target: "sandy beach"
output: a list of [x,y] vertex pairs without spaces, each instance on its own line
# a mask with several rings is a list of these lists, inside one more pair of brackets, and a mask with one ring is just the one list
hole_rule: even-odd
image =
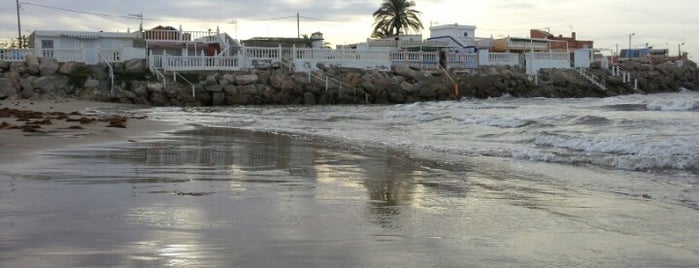
[[[607,129],[615,118],[654,118],[660,122],[696,122],[695,112],[613,111],[594,109],[596,117],[587,116],[592,109],[560,108],[576,100],[548,100],[523,111],[510,108],[532,100],[495,101],[491,104],[471,103],[427,103],[409,106],[247,107],[167,107],[139,110],[108,103],[94,103],[72,100],[64,102],[3,102],[0,107],[25,111],[79,113],[67,121],[56,119],[32,133],[19,129],[0,129],[0,267],[440,267],[696,267],[699,260],[696,175],[690,171],[662,172],[635,172],[598,166],[539,162],[510,158],[417,152],[360,140],[368,134],[375,142],[390,136],[431,144],[415,137],[434,137],[464,147],[484,134],[523,135],[521,130],[542,128],[563,131],[570,119],[533,127],[527,122],[520,128],[454,124],[444,124],[446,120],[426,120],[425,110],[435,113],[453,112],[476,116],[495,112],[511,125],[511,113],[534,114],[546,112],[581,114],[583,125],[573,124],[571,131]],[[126,120],[126,128],[108,127],[111,113],[137,116]],[[349,134],[355,139],[318,138],[322,132]],[[27,124],[8,117],[0,120],[14,126]],[[80,124],[80,117],[89,117],[91,124]],[[696,138],[684,142],[685,147],[694,146]],[[401,114],[413,120],[401,123]],[[463,105],[492,108],[469,109]],[[137,119],[143,113],[151,118]],[[77,125],[84,129],[65,129]]]
[[[16,126],[20,129],[12,129],[8,127],[0,128],[0,163],[5,164],[19,163],[29,160],[31,156],[42,150],[46,150],[79,146],[101,143],[122,142],[135,142],[139,137],[152,136],[175,126],[145,118],[127,118],[122,126],[109,126],[105,119],[109,119],[113,115],[89,115],[84,113],[89,109],[96,108],[120,107],[127,105],[114,103],[87,101],[72,99],[62,99],[60,100],[41,100],[37,101],[23,100],[6,100],[0,101],[0,109],[21,111],[42,114],[43,118],[37,118],[26,121],[22,121],[15,117],[0,117],[0,124],[5,123],[6,126]],[[38,127],[33,131],[26,131],[21,128],[29,123],[48,119],[51,123],[43,124],[33,124]],[[58,118],[63,114],[67,114],[67,118]]]

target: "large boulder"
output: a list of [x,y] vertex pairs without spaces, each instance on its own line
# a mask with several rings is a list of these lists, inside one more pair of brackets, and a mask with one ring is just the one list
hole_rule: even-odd
[[12,83],[9,79],[5,78],[0,78],[0,100],[5,99],[15,94],[16,94],[16,89],[12,84]]
[[10,72],[16,73],[19,74],[23,74],[27,72],[28,70],[28,68],[26,62],[11,62],[10,65]]
[[256,83],[258,80],[258,76],[254,74],[249,74],[251,75],[237,75],[235,81],[236,85],[243,85],[241,86],[250,85]]
[[68,78],[63,76],[42,76],[33,81],[32,84],[36,91],[41,94],[51,93],[55,93],[57,90],[67,88],[69,83]]
[[41,76],[50,76],[55,74],[59,70],[59,66],[58,61],[52,58],[41,58],[39,61],[39,72]]
[[59,74],[68,75],[72,73],[79,67],[84,67],[85,65],[84,63],[78,62],[64,62],[66,63],[61,63],[59,68],[58,71]]
[[124,70],[126,73],[133,74],[142,74],[146,72],[146,63],[144,59],[133,59],[125,62],[124,66]]
[[288,90],[292,90],[296,89],[296,85],[295,80],[291,77],[286,77],[281,84],[281,85],[280,89],[285,91]]
[[26,55],[25,58],[27,69],[30,74],[34,75],[38,75],[40,74],[40,70],[39,65],[40,67],[39,61],[35,56],[31,55]]
[[408,78],[412,79],[416,79],[422,75],[419,71],[412,69],[409,65],[405,64],[401,64],[401,65],[396,66],[394,70],[395,74]]
[[89,79],[86,79],[83,85],[83,88],[98,88],[100,84],[100,81],[96,79],[91,78],[87,78]]
[[215,106],[221,106],[225,104],[226,102],[226,96],[224,92],[222,91],[218,91],[220,92],[213,92],[212,95],[212,105]]
[[303,101],[304,105],[315,105],[316,103],[315,96],[314,94],[310,92],[306,92],[305,94],[304,92],[304,99]]

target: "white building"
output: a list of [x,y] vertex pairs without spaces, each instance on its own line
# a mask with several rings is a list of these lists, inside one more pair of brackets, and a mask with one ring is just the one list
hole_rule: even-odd
[[449,24],[430,27],[430,36],[429,41],[440,41],[448,43],[450,47],[457,49],[470,49],[470,52],[474,52],[479,49],[490,49],[492,46],[492,38],[480,38],[476,37],[476,26],[470,25],[460,25],[457,23]]
[[141,40],[140,33],[92,32],[80,31],[56,31],[38,30],[29,35],[30,46],[34,48],[34,54],[43,57],[54,58],[61,62],[66,61],[70,61],[83,62],[89,65],[96,65],[101,61],[118,62],[133,59],[141,59],[145,58],[145,46],[137,40]]

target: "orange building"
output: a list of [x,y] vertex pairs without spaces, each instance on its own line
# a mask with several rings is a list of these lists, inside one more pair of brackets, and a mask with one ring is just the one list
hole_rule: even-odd
[[563,37],[562,35],[556,36],[548,32],[542,30],[534,29],[530,29],[530,38],[538,38],[552,40],[550,43],[550,49],[555,50],[559,49],[563,50],[568,49],[572,50],[577,49],[592,49],[594,41],[577,40],[576,33],[573,31],[571,37]]

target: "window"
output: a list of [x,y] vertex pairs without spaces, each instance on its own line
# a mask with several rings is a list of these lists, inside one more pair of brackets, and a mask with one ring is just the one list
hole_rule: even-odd
[[468,32],[464,32],[464,37],[468,37]]
[[48,58],[53,58],[54,54],[53,52],[54,46],[54,40],[42,40],[41,42],[41,46],[43,53],[43,57]]
[[54,47],[54,40],[42,40],[41,42],[43,50],[44,49],[53,49]]

